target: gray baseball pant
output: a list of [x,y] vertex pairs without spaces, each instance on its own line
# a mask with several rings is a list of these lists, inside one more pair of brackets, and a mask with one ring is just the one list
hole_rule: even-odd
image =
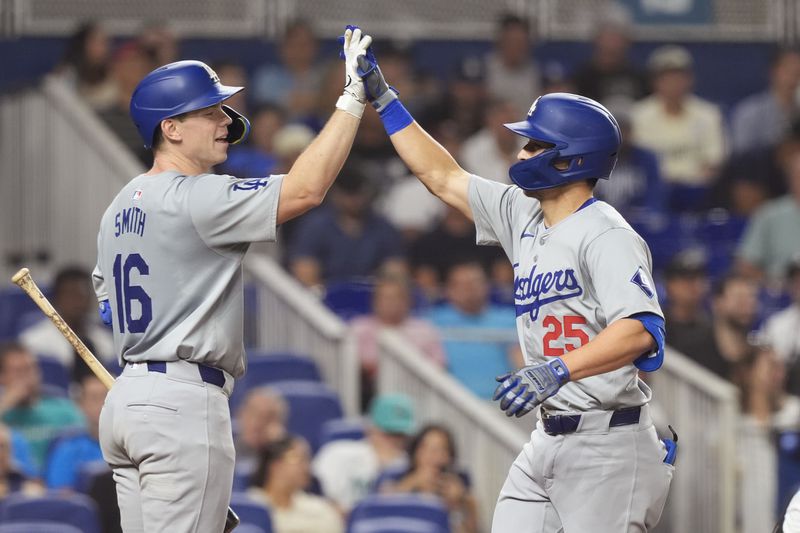
[[122,529],[127,533],[220,533],[223,529],[232,489],[235,458],[228,401],[233,385],[233,378],[225,372],[225,386],[221,388],[201,380],[197,365],[184,361],[167,363],[166,373],[149,372],[146,364],[127,365],[107,396],[100,418],[100,443],[104,458],[113,470],[121,516]]
[[665,504],[675,466],[664,463],[666,448],[658,438],[650,416],[649,405],[641,409],[639,424],[608,428],[612,412],[607,411],[583,413],[577,432],[561,435],[547,435],[540,420],[532,436],[512,465],[499,497],[493,518],[492,533],[646,533],[658,523]]

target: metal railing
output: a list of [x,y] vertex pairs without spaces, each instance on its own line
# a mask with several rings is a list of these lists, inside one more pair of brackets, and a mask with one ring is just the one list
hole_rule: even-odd
[[[125,183],[143,171],[143,167],[105,124],[64,81],[56,77],[47,77],[38,88],[0,96],[0,180],[0,252],[4,257],[15,256],[28,265],[38,257],[48,256],[58,264],[77,264],[92,268],[96,260],[96,238],[100,219],[107,206]],[[10,270],[23,265],[7,265],[4,260],[0,270],[6,279]]]
[[[402,392],[414,399],[420,422],[443,422],[453,433],[458,447],[458,461],[470,473],[472,480],[472,489],[478,502],[479,512],[484,532],[489,530],[496,500],[512,463],[530,437],[530,431],[525,431],[509,420],[489,403],[479,399],[444,371],[433,365],[407,341],[394,332],[384,330],[379,337],[379,390],[383,392]],[[528,416],[528,423],[532,430],[533,418]]]
[[682,354],[668,348],[662,368],[648,376],[648,380],[654,392],[653,406],[664,413],[667,421],[679,434],[677,466],[663,520],[673,532],[729,533],[736,531],[736,478],[737,460],[735,447],[739,417],[738,389]]
[[310,356],[319,367],[324,378],[338,393],[347,415],[354,416],[358,414],[360,397],[359,367],[353,342],[343,321],[319,301],[317,297],[303,287],[274,261],[261,255],[248,254],[245,263],[246,270],[257,283],[258,326],[256,330],[256,345],[265,350],[290,350]]

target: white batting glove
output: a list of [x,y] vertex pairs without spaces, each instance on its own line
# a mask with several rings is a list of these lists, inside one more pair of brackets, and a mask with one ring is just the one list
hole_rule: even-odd
[[363,35],[361,29],[355,26],[347,26],[343,37],[338,38],[343,45],[339,56],[345,61],[345,85],[343,93],[336,103],[336,107],[358,118],[362,117],[367,99],[363,82],[358,72],[358,56],[364,56],[373,39],[367,35]]

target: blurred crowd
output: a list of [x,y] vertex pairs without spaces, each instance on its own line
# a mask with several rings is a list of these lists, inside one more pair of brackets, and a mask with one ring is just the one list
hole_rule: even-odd
[[[624,13],[613,11],[598,19],[591,55],[571,73],[556,61],[535,61],[536,37],[526,21],[509,14],[500,20],[489,53],[462,57],[440,77],[416,68],[408,49],[385,41],[374,44],[384,76],[399,92],[410,113],[472,173],[504,183],[521,146],[520,139],[501,125],[522,119],[536,96],[554,91],[573,92],[598,100],[612,111],[623,130],[623,143],[612,179],[598,183],[595,195],[618,209],[650,244],[659,293],[667,321],[667,343],[741,392],[741,460],[759,458],[763,468],[741,468],[741,532],[768,531],[800,482],[778,476],[780,461],[800,462],[800,439],[774,438],[800,434],[800,51],[790,48],[775,48],[764,90],[727,109],[694,94],[695,69],[692,55],[686,47],[670,43],[655,49],[643,65],[631,61],[631,26]],[[348,509],[370,491],[431,492],[444,499],[459,532],[478,531],[468,472],[459,471],[453,440],[446,427],[415,428],[410,399],[377,394],[378,330],[393,329],[480,398],[490,398],[494,377],[522,364],[514,330],[514,273],[500,248],[476,247],[474,224],[430,195],[397,158],[375,112],[366,112],[350,157],[322,207],[281,228],[279,259],[286,268],[351,324],[361,361],[362,405],[368,421],[363,440],[333,442],[312,456],[308,443],[282,425],[289,414],[275,391],[259,390],[239,410],[238,456],[253,476],[249,491],[271,505],[277,531],[340,531]],[[46,322],[25,330],[18,341],[0,350],[0,411],[5,425],[0,435],[0,493],[74,487],[74,476],[57,465],[100,458],[96,440],[99,384]],[[342,83],[342,67],[336,57],[319,57],[320,43],[311,24],[299,20],[287,28],[277,45],[277,60],[249,70],[231,59],[208,58],[224,84],[247,87],[227,103],[250,118],[253,128],[247,144],[232,147],[218,172],[252,179],[287,172],[332,111]],[[98,23],[88,23],[75,33],[57,70],[145,165],[151,162],[127,113],[134,85],[153,68],[181,58],[178,37],[166,25],[150,24],[135,38],[115,43]],[[85,273],[67,268],[53,283],[54,298],[66,321],[107,361],[111,356],[110,336],[88,319],[92,298]],[[35,356],[45,353],[68,370],[75,402],[51,399],[36,383]],[[63,450],[49,443],[66,425],[84,428]],[[296,526],[301,515],[320,524]]]

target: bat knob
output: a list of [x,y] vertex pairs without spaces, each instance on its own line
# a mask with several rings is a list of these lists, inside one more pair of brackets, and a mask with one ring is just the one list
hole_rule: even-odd
[[17,284],[23,279],[29,275],[30,273],[29,269],[25,267],[24,267],[18,271],[12,278],[12,283]]

